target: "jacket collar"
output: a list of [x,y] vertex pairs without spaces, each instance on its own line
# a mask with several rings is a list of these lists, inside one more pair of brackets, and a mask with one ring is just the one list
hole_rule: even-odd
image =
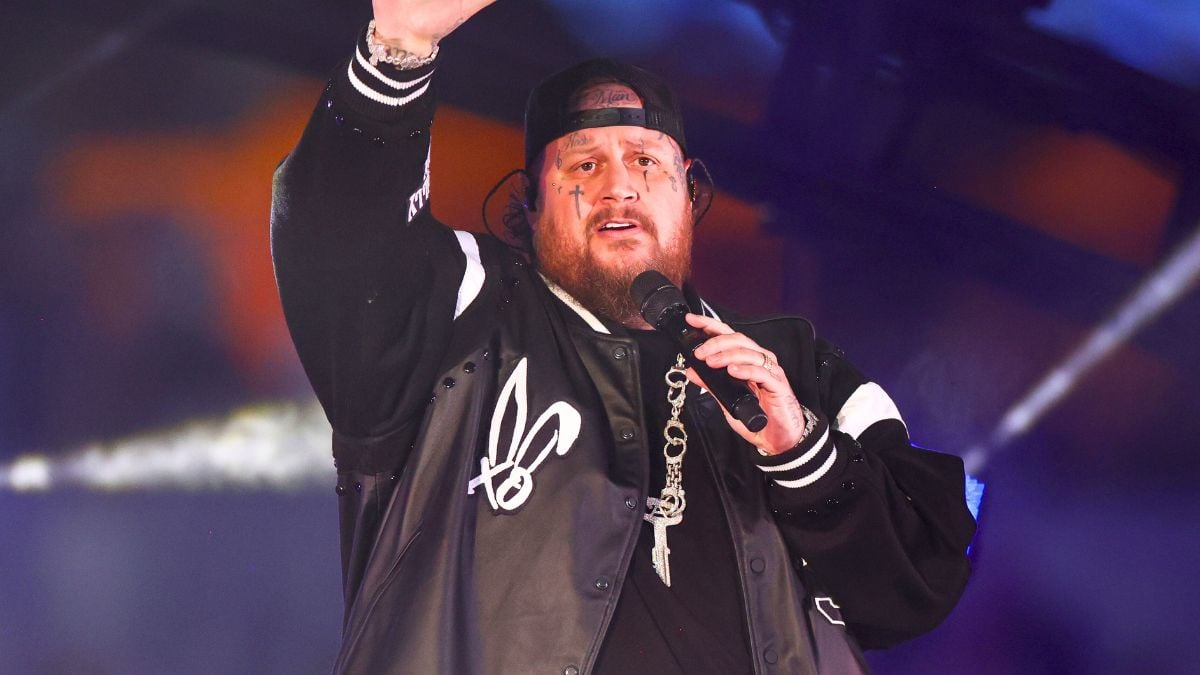
[[580,303],[566,291],[538,271],[538,275],[552,294],[556,297],[592,330],[598,333],[609,335],[613,333],[611,321],[603,321]]
[[[551,293],[577,317],[594,332],[606,335],[625,335],[626,331],[623,325],[606,318],[601,318],[586,308],[565,290],[538,271],[538,275]],[[682,290],[692,312],[702,314],[721,321],[720,316],[695,290],[691,284],[685,282]]]

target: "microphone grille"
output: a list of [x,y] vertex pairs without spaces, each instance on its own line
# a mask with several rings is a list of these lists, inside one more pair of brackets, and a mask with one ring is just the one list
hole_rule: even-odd
[[630,288],[630,295],[638,307],[641,315],[650,325],[656,325],[666,310],[679,306],[686,307],[686,301],[681,291],[664,275],[656,270],[648,270],[638,275],[633,281]]

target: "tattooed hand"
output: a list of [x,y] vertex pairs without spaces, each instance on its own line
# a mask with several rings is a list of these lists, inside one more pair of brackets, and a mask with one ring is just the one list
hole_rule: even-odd
[[422,57],[428,55],[439,41],[472,16],[496,0],[373,0],[374,15],[377,38],[394,47],[405,50]]
[[[694,351],[694,356],[714,368],[724,368],[734,378],[745,381],[757,397],[770,422],[760,432],[751,432],[740,422],[724,411],[728,423],[741,437],[770,454],[777,454],[790,449],[803,440],[805,421],[802,407],[794,395],[783,369],[779,366],[774,353],[759,345],[746,335],[736,332],[728,325],[711,318],[689,313],[686,318],[688,323],[712,336]],[[689,369],[687,373],[690,380],[699,386],[705,386],[693,370]]]

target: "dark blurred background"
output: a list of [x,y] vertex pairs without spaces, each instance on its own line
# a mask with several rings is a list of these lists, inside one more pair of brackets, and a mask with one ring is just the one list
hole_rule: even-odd
[[[544,74],[591,54],[611,54],[657,70],[675,83],[687,110],[689,145],[709,166],[719,189],[717,204],[698,232],[696,282],[708,296],[744,310],[802,313],[895,397],[918,444],[968,457],[972,472],[987,484],[971,584],[950,621],[927,636],[870,658],[881,673],[1195,673],[1200,605],[1200,502],[1196,498],[1200,428],[1200,298],[1195,291],[1200,221],[1200,4],[1191,0],[870,0],[859,2],[692,0],[501,0],[444,42],[432,170],[434,213],[458,228],[480,230],[479,205],[492,182],[520,163],[520,119],[525,93]],[[0,585],[0,673],[320,673],[332,665],[341,617],[333,473],[327,435],[281,321],[268,250],[270,173],[297,137],[328,73],[348,56],[369,3],[200,0],[8,3],[0,23]]]

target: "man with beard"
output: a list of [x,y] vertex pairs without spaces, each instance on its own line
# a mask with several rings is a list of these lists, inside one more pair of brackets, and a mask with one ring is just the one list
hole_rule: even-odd
[[687,286],[688,323],[710,336],[693,355],[754,390],[769,421],[754,432],[724,412],[669,338],[650,330],[628,293],[634,276],[653,268],[679,286],[688,280],[693,222],[707,195],[693,178],[678,106],[669,88],[645,70],[607,60],[587,61],[548,78],[530,94],[526,117],[525,198],[506,219],[516,238],[532,240],[529,258],[492,238],[449,229],[431,215],[428,154],[438,40],[489,1],[376,0],[374,21],[363,31],[353,57],[335,73],[301,139],[276,173],[271,246],[285,314],[304,368],[333,426],[346,610],[336,672],[688,672],[859,672],[866,669],[858,648],[892,645],[937,626],[958,600],[969,572],[964,552],[975,528],[964,502],[961,461],[914,448],[891,400],[798,317],[743,320],[714,309]]

